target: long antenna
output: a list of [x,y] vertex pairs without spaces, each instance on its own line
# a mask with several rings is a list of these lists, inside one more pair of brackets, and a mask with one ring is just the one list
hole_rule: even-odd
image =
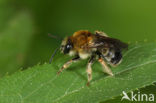
[[[53,35],[49,33],[48,34],[49,38],[50,37],[58,40],[61,41],[64,39],[58,36]],[[57,48],[56,48],[51,57],[49,61],[49,63],[50,65],[57,51],[59,50],[60,46]]]
[[64,39],[59,36],[56,36],[49,33],[48,32],[48,36],[52,38],[57,39],[61,41]]
[[50,65],[52,61],[54,56],[55,56],[56,52],[60,49],[58,48],[60,47],[56,48],[51,57],[49,61],[49,63]]

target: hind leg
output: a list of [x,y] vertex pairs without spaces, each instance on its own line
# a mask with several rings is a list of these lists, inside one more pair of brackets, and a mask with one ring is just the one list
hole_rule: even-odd
[[93,55],[89,60],[87,67],[87,70],[86,70],[88,78],[87,86],[89,86],[90,82],[92,79],[92,70],[91,66],[93,63],[95,57]]
[[112,76],[114,75],[111,70],[107,65],[105,61],[101,58],[98,59],[98,60],[102,66],[103,67],[103,71]]

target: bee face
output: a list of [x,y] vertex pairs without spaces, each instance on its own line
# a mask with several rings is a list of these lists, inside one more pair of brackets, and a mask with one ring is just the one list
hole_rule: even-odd
[[73,45],[69,37],[67,38],[66,38],[62,41],[61,48],[60,49],[62,53],[67,54],[68,54],[73,47]]

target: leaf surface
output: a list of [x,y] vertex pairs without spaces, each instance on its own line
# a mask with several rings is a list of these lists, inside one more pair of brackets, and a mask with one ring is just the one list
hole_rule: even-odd
[[115,76],[113,77],[109,76],[102,72],[101,65],[96,62],[93,66],[93,79],[89,87],[86,86],[87,79],[86,70],[86,66],[87,60],[83,60],[79,62],[74,64],[58,76],[56,74],[58,70],[69,58],[66,56],[59,55],[60,57],[55,58],[52,64],[37,65],[24,71],[20,71],[11,76],[7,76],[3,77],[0,81],[0,101],[3,103],[74,103],[97,103],[101,101],[105,101],[110,99],[116,96],[119,96],[124,91],[128,92],[151,84],[156,81],[156,43],[139,43],[137,44],[132,44],[129,46],[129,50],[124,53],[123,61],[118,67],[111,68]]

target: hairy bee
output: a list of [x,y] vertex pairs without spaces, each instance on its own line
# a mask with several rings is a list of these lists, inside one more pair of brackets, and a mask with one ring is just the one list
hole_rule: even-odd
[[96,33],[92,33],[86,30],[81,30],[76,32],[71,36],[67,37],[63,40],[60,48],[61,52],[65,54],[69,54],[71,56],[75,56],[74,58],[65,63],[62,67],[58,72],[58,74],[68,67],[68,66],[74,62],[78,61],[82,59],[86,59],[89,58],[89,59],[86,71],[87,72],[88,80],[87,84],[88,86],[92,78],[92,70],[91,66],[95,60],[98,60],[101,64],[103,66],[103,70],[110,75],[113,76],[113,74],[111,70],[107,65],[108,64],[112,66],[116,66],[121,63],[122,57],[122,50],[127,48],[128,46],[127,44],[120,41],[120,40],[108,37],[104,32],[96,31],[94,32]]

